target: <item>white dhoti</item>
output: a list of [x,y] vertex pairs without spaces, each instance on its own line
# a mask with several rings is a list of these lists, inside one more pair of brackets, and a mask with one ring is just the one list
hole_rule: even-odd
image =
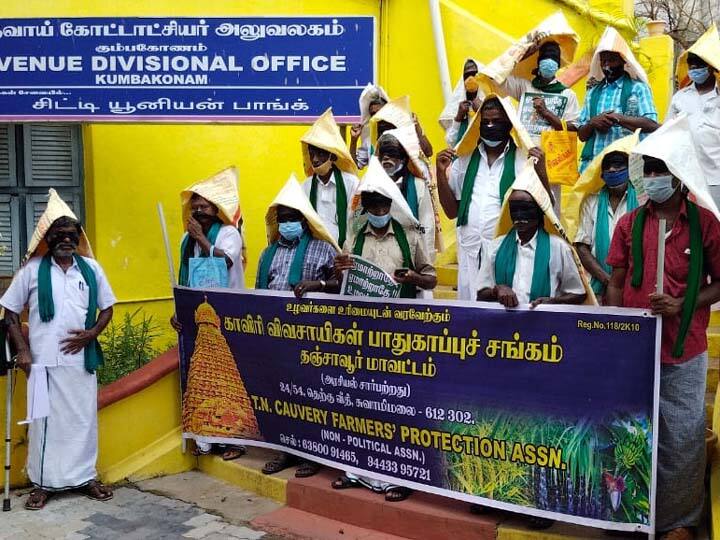
[[48,417],[35,420],[29,425],[29,445],[27,465],[28,476],[34,485],[50,491],[57,491],[81,487],[96,478],[97,442],[97,384],[96,375],[87,373],[83,366],[47,367],[48,395],[50,410]]
[[458,271],[457,296],[458,300],[476,301],[477,297],[477,286],[479,274],[480,258],[480,246],[475,250],[469,250],[464,248],[458,243],[457,255],[458,259]]

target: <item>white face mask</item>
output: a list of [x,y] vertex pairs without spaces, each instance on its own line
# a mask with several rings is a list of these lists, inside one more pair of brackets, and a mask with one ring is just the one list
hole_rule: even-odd
[[666,175],[650,177],[644,177],[643,182],[645,191],[650,199],[654,202],[661,204],[670,199],[677,189],[679,185],[674,187],[672,185],[674,177],[670,174]]
[[404,165],[403,161],[386,160],[382,162],[382,166],[385,171],[389,176],[394,178],[395,175],[401,171]]

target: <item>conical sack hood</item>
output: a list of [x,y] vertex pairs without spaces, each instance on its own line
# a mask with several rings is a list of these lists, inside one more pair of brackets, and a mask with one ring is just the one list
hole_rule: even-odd
[[321,218],[313,208],[308,198],[303,191],[295,175],[291,174],[287,181],[275,198],[269,207],[265,218],[268,243],[270,244],[278,240],[280,236],[277,221],[277,212],[276,208],[280,205],[295,209],[302,213],[307,221],[310,230],[313,237],[317,239],[326,241],[332,245],[338,253],[341,250],[337,243],[336,239],[331,235],[323,223]]
[[183,217],[183,223],[187,224],[191,214],[190,202],[193,194],[197,194],[215,205],[218,209],[218,216],[224,224],[237,226],[242,215],[239,202],[238,185],[238,175],[236,167],[229,167],[206,179],[198,182],[188,187],[181,192],[181,201]]
[[[50,188],[48,192],[48,200],[46,208],[38,221],[37,225],[29,242],[28,248],[23,260],[23,264],[33,256],[44,256],[48,251],[48,247],[45,240],[45,236],[52,225],[56,220],[62,217],[67,217],[79,221],[72,209],[65,203],[54,189]],[[90,244],[84,229],[81,229],[79,244],[77,250],[77,254],[85,257],[94,258]]]

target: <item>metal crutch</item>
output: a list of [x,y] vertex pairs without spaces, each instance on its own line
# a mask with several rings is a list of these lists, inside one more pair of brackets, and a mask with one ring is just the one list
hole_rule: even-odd
[[4,358],[0,358],[0,374],[4,373],[7,378],[6,384],[5,447],[4,486],[3,512],[11,511],[10,488],[10,476],[12,447],[11,442],[12,412],[14,361],[10,349],[9,336],[6,327],[2,329],[4,345]]

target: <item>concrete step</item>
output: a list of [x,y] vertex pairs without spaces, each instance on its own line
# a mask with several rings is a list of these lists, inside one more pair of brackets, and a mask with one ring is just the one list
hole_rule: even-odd
[[292,479],[288,482],[287,503],[289,507],[329,518],[338,518],[349,524],[413,539],[424,540],[452,538],[456,540],[495,540],[498,522],[494,514],[477,516],[470,513],[468,503],[417,492],[401,503],[392,503],[385,501],[384,496],[363,488],[353,488],[340,491],[331,488],[331,482],[339,476],[339,472],[326,469],[313,477],[304,479]]
[[442,265],[438,265],[436,269],[437,273],[438,285],[442,285],[455,287],[457,283],[458,264],[442,264]]
[[291,538],[295,540],[406,540],[408,538],[383,533],[370,529],[351,525],[345,522],[331,519],[307,512],[288,507],[285,507],[254,519],[251,523],[251,527],[263,530],[283,538]]

